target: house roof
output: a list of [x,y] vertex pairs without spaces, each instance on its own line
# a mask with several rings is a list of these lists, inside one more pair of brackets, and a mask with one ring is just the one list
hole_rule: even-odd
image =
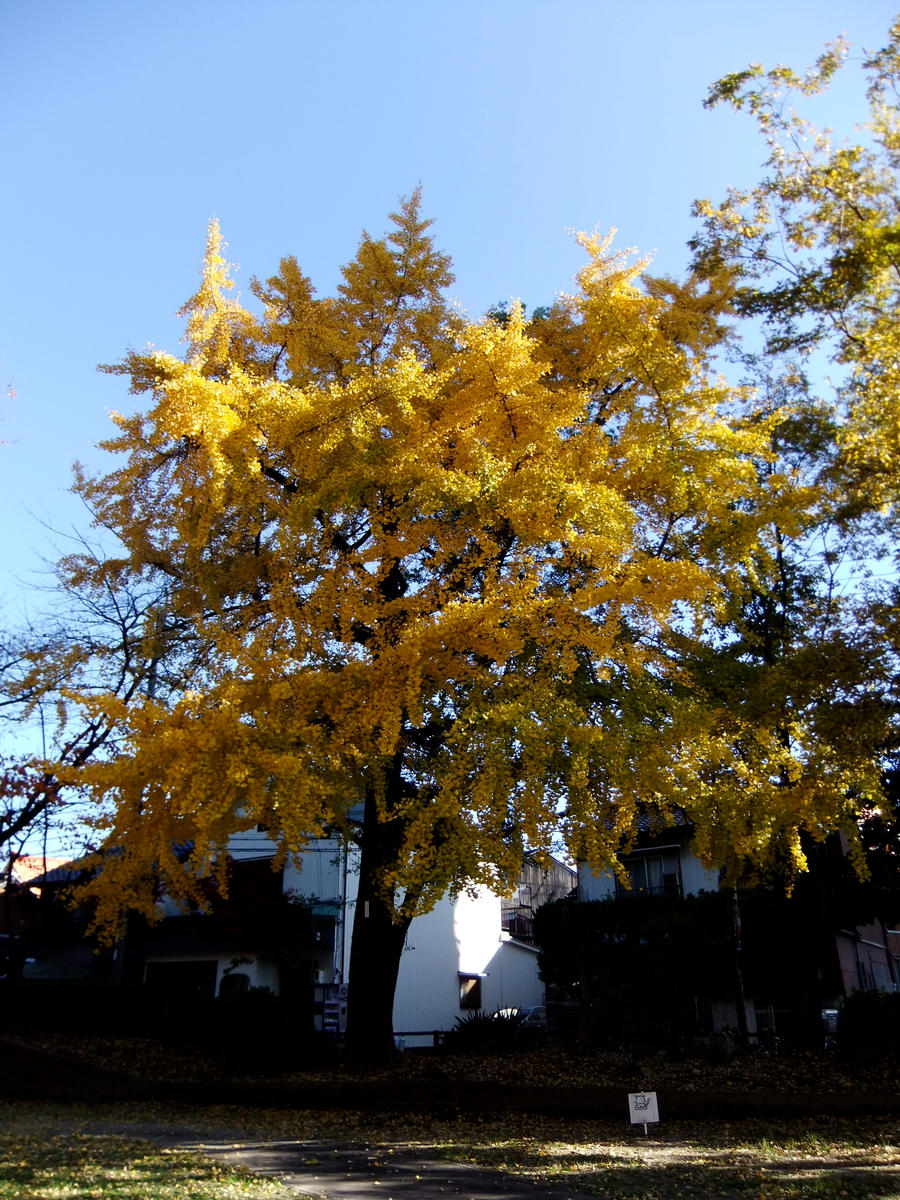
[[23,884],[38,880],[42,883],[51,875],[68,865],[69,860],[63,857],[44,855],[18,855],[15,860],[12,867],[11,878],[14,883]]
[[659,814],[651,813],[644,810],[637,815],[636,826],[639,833],[656,833],[668,828],[676,827],[693,828],[692,823],[681,809],[676,808],[672,810],[667,821],[661,822]]

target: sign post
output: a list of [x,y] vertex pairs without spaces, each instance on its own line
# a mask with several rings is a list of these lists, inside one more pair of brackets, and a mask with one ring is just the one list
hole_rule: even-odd
[[656,1092],[641,1092],[639,1093],[629,1093],[628,1096],[631,1124],[643,1124],[645,1137],[647,1134],[647,1123],[659,1123],[658,1105]]

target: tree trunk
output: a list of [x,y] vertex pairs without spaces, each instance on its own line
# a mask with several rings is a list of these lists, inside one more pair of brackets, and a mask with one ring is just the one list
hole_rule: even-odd
[[366,796],[361,845],[359,887],[353,923],[349,973],[346,1045],[353,1062],[379,1062],[391,1057],[395,1051],[392,1020],[394,997],[401,956],[410,918],[397,919],[394,905],[380,887],[384,869],[393,865],[399,843],[399,829],[395,824],[379,822],[374,795],[369,791]]
[[749,1044],[749,1034],[743,976],[742,953],[742,929],[738,887],[736,883],[733,890],[734,969],[735,999],[735,1008],[739,1043],[742,1048],[746,1048]]

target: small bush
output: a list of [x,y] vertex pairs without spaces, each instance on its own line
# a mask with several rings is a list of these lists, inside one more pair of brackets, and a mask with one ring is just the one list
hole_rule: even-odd
[[900,993],[888,993],[880,991],[855,991],[844,1000],[839,1010],[837,1034],[839,1047],[843,1053],[857,1053],[900,1054]]
[[478,1010],[456,1019],[456,1024],[444,1037],[444,1048],[454,1052],[502,1053],[516,1047],[521,1016],[514,1012],[497,1012],[490,1015]]
[[725,1033],[711,1035],[676,1038],[666,1048],[666,1056],[672,1061],[685,1061],[692,1060],[717,1065],[725,1063],[734,1058],[736,1051],[736,1040]]
[[251,988],[218,998],[197,992],[166,993],[140,986],[127,986],[108,981],[24,981],[7,990],[0,999],[0,1033],[11,1030],[58,1034],[147,1038],[175,1048],[195,1049],[221,1060],[226,1073],[238,1075],[259,1074],[274,1075],[319,1063],[327,1052],[323,1037],[312,1028],[312,1015],[300,1004],[262,988]]
[[221,1053],[228,1074],[278,1074],[306,1064],[318,1057],[318,1040],[313,1030],[305,1028],[298,1020],[294,1007],[264,987],[251,989],[216,999],[212,1012],[213,1020],[205,1041],[208,1048]]
[[2,999],[2,1028],[15,1027],[57,1033],[132,1035],[143,1032],[143,1026],[151,1017],[147,1010],[147,996],[140,988],[121,985],[111,980],[20,980],[5,992]]

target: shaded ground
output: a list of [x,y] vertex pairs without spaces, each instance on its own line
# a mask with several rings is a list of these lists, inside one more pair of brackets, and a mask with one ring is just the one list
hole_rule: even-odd
[[[126,1056],[76,1055],[69,1041],[52,1041],[55,1052],[0,1036],[0,1095],[59,1101],[155,1101],[175,1105],[233,1105],[262,1108],[449,1113],[457,1111],[483,1115],[524,1113],[615,1120],[627,1115],[627,1093],[656,1090],[664,1120],[727,1120],[824,1115],[900,1114],[897,1065],[885,1059],[874,1069],[850,1076],[836,1055],[770,1057],[758,1054],[736,1058],[716,1069],[704,1062],[671,1060],[657,1055],[640,1059],[606,1055],[572,1061],[573,1056],[553,1051],[484,1056],[404,1053],[379,1072],[353,1073],[334,1055],[326,1069],[270,1077],[252,1072],[228,1077],[209,1076],[195,1061],[188,1045],[180,1049],[180,1076],[161,1078],[136,1050],[132,1061]],[[96,1052],[108,1039],[93,1038],[90,1043]],[[604,1081],[588,1085],[579,1081],[586,1077]]]
[[478,1120],[466,1114],[436,1120],[425,1113],[397,1114],[255,1110],[230,1107],[180,1110],[160,1105],[84,1106],[0,1103],[0,1141],[16,1130],[39,1130],[43,1139],[113,1135],[173,1147],[173,1154],[191,1149],[289,1186],[295,1196],[307,1195],[335,1200],[453,1200],[560,1200],[593,1196],[617,1200],[900,1200],[900,1130],[895,1119],[742,1122],[732,1125],[673,1122],[651,1128],[648,1136],[622,1122],[572,1121],[519,1115]]
[[[580,1200],[600,1196],[607,1200],[721,1200],[731,1197],[773,1200],[845,1200],[896,1200],[900,1195],[900,1153],[892,1141],[854,1143],[849,1130],[824,1138],[799,1131],[792,1145],[751,1134],[745,1142],[739,1129],[718,1146],[704,1140],[703,1132],[674,1129],[646,1137],[609,1130],[544,1131],[552,1136],[509,1137],[510,1130],[472,1133],[459,1128],[451,1134],[437,1129],[437,1145],[372,1141],[351,1143],[320,1139],[301,1141],[266,1139],[255,1141],[193,1143],[220,1161],[265,1173],[327,1200],[397,1200],[401,1197],[432,1200],[466,1197],[470,1200]],[[484,1171],[486,1164],[493,1163],[500,1171]]]
[[[455,1080],[467,1082],[566,1087],[603,1086],[627,1091],[668,1088],[684,1091],[817,1091],[826,1093],[894,1091],[900,1079],[900,1061],[885,1054],[845,1057],[836,1051],[779,1053],[754,1052],[729,1058],[678,1058],[648,1051],[572,1053],[557,1049],[535,1049],[498,1054],[406,1051],[382,1069],[362,1073],[346,1071],[339,1060],[330,1061],[320,1069],[302,1069],[274,1072],[264,1063],[248,1064],[240,1076],[249,1080],[277,1079],[279,1083],[329,1081],[421,1082]],[[176,1081],[191,1080],[216,1082],[236,1078],[224,1060],[188,1043],[176,1046],[148,1038],[9,1030],[6,1035],[53,1053],[60,1053],[138,1077]]]
[[563,1200],[588,1200],[588,1194],[573,1190],[569,1183],[554,1185],[496,1170],[484,1170],[469,1163],[435,1158],[429,1147],[401,1145],[381,1146],[363,1142],[338,1142],[322,1139],[306,1141],[277,1140],[196,1142],[190,1144],[218,1161],[274,1178],[305,1193],[330,1200],[398,1200],[402,1197],[418,1200],[450,1200],[454,1197],[464,1197],[468,1200]]

